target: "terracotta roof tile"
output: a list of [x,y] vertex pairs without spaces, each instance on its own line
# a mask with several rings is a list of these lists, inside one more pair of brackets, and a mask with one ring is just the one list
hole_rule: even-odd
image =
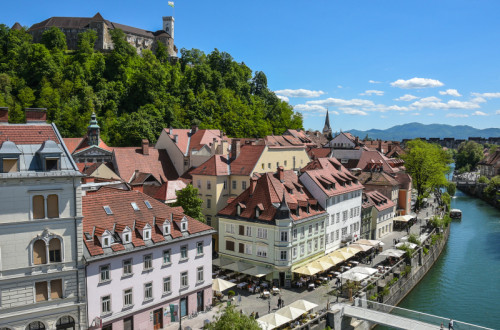
[[194,175],[204,175],[221,176],[225,176],[230,174],[230,170],[229,161],[228,157],[221,155],[214,155],[205,162],[199,166],[195,168],[190,172],[191,176]]
[[129,182],[132,178],[135,171],[137,170],[143,173],[151,173],[159,183],[169,180],[174,180],[178,178],[177,172],[165,150],[158,150],[153,148],[149,148],[149,155],[143,155],[141,147],[121,147],[119,148],[114,148],[114,162],[116,171],[124,181]]
[[378,191],[372,191],[370,192],[366,192],[365,195],[372,201],[373,205],[378,211],[382,211],[395,206],[395,204],[389,199]]
[[27,124],[0,124],[0,144],[5,141],[9,140],[19,145],[28,144],[41,144],[47,140],[52,140],[59,144],[62,142],[58,139],[53,127],[49,124],[39,124],[35,125]]

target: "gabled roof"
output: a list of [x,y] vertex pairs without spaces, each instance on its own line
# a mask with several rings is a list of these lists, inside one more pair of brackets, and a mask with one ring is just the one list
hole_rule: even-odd
[[392,167],[389,163],[389,159],[380,152],[376,150],[370,149],[365,147],[360,149],[362,150],[361,156],[356,167],[363,169],[369,169],[375,165],[379,166],[379,165],[383,167],[383,171],[390,173],[394,173],[400,170],[396,167],[397,168]]
[[297,138],[292,135],[286,135],[278,136],[270,135],[272,136],[268,136],[264,137],[267,146],[271,148],[289,148],[293,147],[304,148],[305,146],[304,142],[303,142],[298,138]]
[[500,162],[500,150],[496,150],[495,152],[487,155],[483,160],[478,163],[478,165],[490,166],[494,166],[499,164]]
[[[178,208],[173,208],[142,193],[137,191],[126,191],[107,187],[103,187],[97,192],[88,193],[82,198],[83,212],[83,229],[84,233],[95,234],[94,228],[99,228],[113,232],[113,228],[117,229],[117,224],[123,228],[127,226],[132,229],[135,224],[135,229],[132,233],[132,249],[146,245],[143,239],[141,230],[146,224],[152,227],[152,240],[153,244],[166,241],[158,225],[165,220],[173,218],[174,222],[185,217],[188,219],[188,231],[189,235],[205,232],[210,235],[213,232],[211,227],[181,213]],[[97,256],[105,253],[96,235],[89,240],[84,239],[84,243],[91,256]],[[177,226],[171,226],[171,235],[172,239],[184,237]],[[123,243],[119,240],[112,245],[112,251],[123,250]],[[113,214],[109,215],[105,213],[104,206],[109,206]],[[140,209],[138,211],[134,210],[130,204],[134,201]],[[148,200],[152,207],[150,210],[143,201]],[[156,219],[156,225],[154,225],[154,219]]]
[[48,140],[52,140],[59,144],[61,143],[53,128],[51,124],[39,124],[35,125],[29,124],[0,124],[0,143],[1,143],[7,140],[11,141],[18,145],[41,144]]
[[164,128],[164,130],[173,141],[174,141],[174,136],[177,135],[177,142],[174,142],[183,155],[187,155],[193,150],[199,150],[206,145],[210,147],[215,139],[219,144],[221,140],[230,140],[225,134],[221,139],[221,131],[216,129],[212,130],[204,129],[197,129],[193,134],[191,129],[182,129]]
[[182,180],[169,180],[160,186],[150,185],[144,185],[143,189],[144,193],[158,200],[166,202],[167,201],[177,200],[176,191],[181,190],[188,185]]
[[103,140],[99,138],[99,142],[98,146],[93,146],[89,145],[88,138],[87,134],[82,138],[63,138],[64,141],[69,151],[72,155],[93,147],[98,147],[106,151],[111,152],[113,151],[113,148],[109,147]]
[[125,182],[130,182],[136,170],[140,172],[152,174],[158,182],[165,182],[170,179],[174,180],[178,178],[177,172],[165,150],[158,150],[153,148],[149,148],[149,154],[144,156],[142,147],[118,147],[113,150],[114,156],[114,163],[116,171]]
[[384,172],[361,172],[357,177],[362,184],[365,185],[391,186],[399,186],[399,182],[396,179],[396,178]]
[[385,196],[379,192],[377,191],[370,191],[372,192],[367,192],[365,193],[367,197],[371,200],[374,206],[379,212],[387,209],[392,208],[395,206],[394,202],[393,202]]
[[290,135],[296,138],[301,142],[308,146],[317,146],[317,143],[312,140],[306,133],[304,130],[299,130],[289,129],[282,135],[285,136]]
[[222,155],[214,155],[205,162],[190,172],[191,175],[206,175],[223,176],[230,175],[229,157]]
[[363,185],[359,182],[357,178],[350,173],[337,159],[332,157],[333,158],[320,158],[312,161],[300,170],[305,174],[309,175],[310,177],[323,192],[328,196],[334,196],[348,192],[362,189]]
[[362,208],[366,209],[374,206],[374,204],[371,198],[369,198],[366,194],[366,192],[363,192],[362,195]]
[[307,151],[308,154],[311,159],[320,158],[326,158],[330,155],[331,151],[331,149],[329,148],[319,148],[311,147],[313,148],[308,148]]
[[[284,179],[282,183],[279,179],[279,172],[262,174],[256,181],[251,183],[249,188],[233,200],[224,208],[219,212],[219,216],[226,216],[237,217],[245,219],[253,219],[265,222],[274,222],[277,215],[277,210],[281,205],[284,197],[289,210],[291,210],[289,218],[295,221],[325,213],[325,212],[309,192],[299,182],[297,175],[292,170],[287,170],[282,173]],[[237,213],[237,207],[239,205],[242,211],[238,217]],[[256,211],[257,207],[262,213],[256,218]],[[287,188],[288,186],[296,188],[293,189]],[[296,187],[301,187],[300,192]],[[245,206],[243,209],[241,205]],[[299,211],[297,215],[297,208]]]

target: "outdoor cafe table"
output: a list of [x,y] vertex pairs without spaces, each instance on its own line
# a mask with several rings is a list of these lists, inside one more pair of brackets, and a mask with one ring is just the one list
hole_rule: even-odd
[[240,289],[244,288],[248,283],[246,282],[242,282],[238,284],[237,283],[237,287]]
[[225,275],[229,276],[227,277],[231,277],[237,274],[235,273],[237,272],[232,272]]
[[236,279],[230,279],[229,282],[234,283],[238,282],[237,281]]
[[329,279],[326,277],[317,277],[322,281],[326,281]]
[[242,274],[238,276],[235,278],[238,280],[240,280],[247,276],[246,274]]
[[266,297],[270,296],[270,292],[266,290],[265,289],[262,293],[262,296]]
[[273,294],[280,293],[280,289],[278,288],[272,288]]
[[310,283],[308,286],[308,289],[314,289],[315,287],[314,283]]

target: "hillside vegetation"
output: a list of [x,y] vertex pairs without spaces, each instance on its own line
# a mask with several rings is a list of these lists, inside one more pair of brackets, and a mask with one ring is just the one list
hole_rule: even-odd
[[146,49],[140,57],[134,48],[126,42],[124,33],[119,30],[111,31],[115,49],[106,54],[94,51],[94,45],[97,38],[95,32],[91,31],[80,34],[77,51],[67,51],[64,33],[56,28],[46,31],[41,44],[32,43],[31,36],[24,30],[14,30],[0,24],[0,107],[9,107],[10,123],[24,122],[24,107],[43,107],[48,109],[48,119],[56,123],[63,137],[78,137],[84,135],[92,112],[97,112],[103,139],[112,145],[136,145],[143,137],[155,142],[163,127],[189,127],[195,123],[201,128],[219,128],[231,137],[260,137],[272,134],[281,134],[288,128],[296,129],[302,127],[302,116],[294,112],[291,106],[277,98],[268,88],[266,74],[258,71],[254,73],[243,63],[238,63],[227,53],[215,50],[208,55],[197,49],[190,50],[182,49],[180,59],[174,63],[168,60],[166,49],[160,43],[155,55]]

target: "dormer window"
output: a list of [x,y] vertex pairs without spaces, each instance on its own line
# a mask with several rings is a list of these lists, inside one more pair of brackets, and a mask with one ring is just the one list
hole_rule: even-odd
[[163,225],[163,234],[166,235],[167,235],[171,234],[170,227],[170,222],[167,220],[166,220]]
[[104,209],[107,215],[112,215],[113,213],[109,206],[103,206]]
[[184,217],[181,222],[181,232],[183,232],[187,231],[188,227],[188,222],[186,217]]
[[59,159],[57,158],[46,158],[45,161],[45,170],[48,171],[54,171],[59,169]]
[[131,202],[131,205],[132,207],[135,211],[139,211],[140,210],[138,206],[135,202]]
[[4,141],[0,148],[0,172],[3,173],[19,172],[19,162],[18,162],[21,151],[17,147],[14,142],[10,141]]
[[130,235],[127,233],[123,235],[123,243],[129,243],[130,241]]
[[122,240],[123,244],[130,243],[131,241],[131,231],[128,226],[123,230],[122,235]]
[[60,160],[62,152],[57,143],[51,140],[45,141],[37,152],[41,160],[43,166],[42,170],[47,171],[54,171],[60,169]]
[[255,216],[257,219],[260,215],[260,210],[257,206],[255,209]]
[[102,247],[110,247],[110,237],[103,237],[103,242]]
[[148,200],[145,200],[144,202],[146,206],[148,209],[152,209],[152,206]]

